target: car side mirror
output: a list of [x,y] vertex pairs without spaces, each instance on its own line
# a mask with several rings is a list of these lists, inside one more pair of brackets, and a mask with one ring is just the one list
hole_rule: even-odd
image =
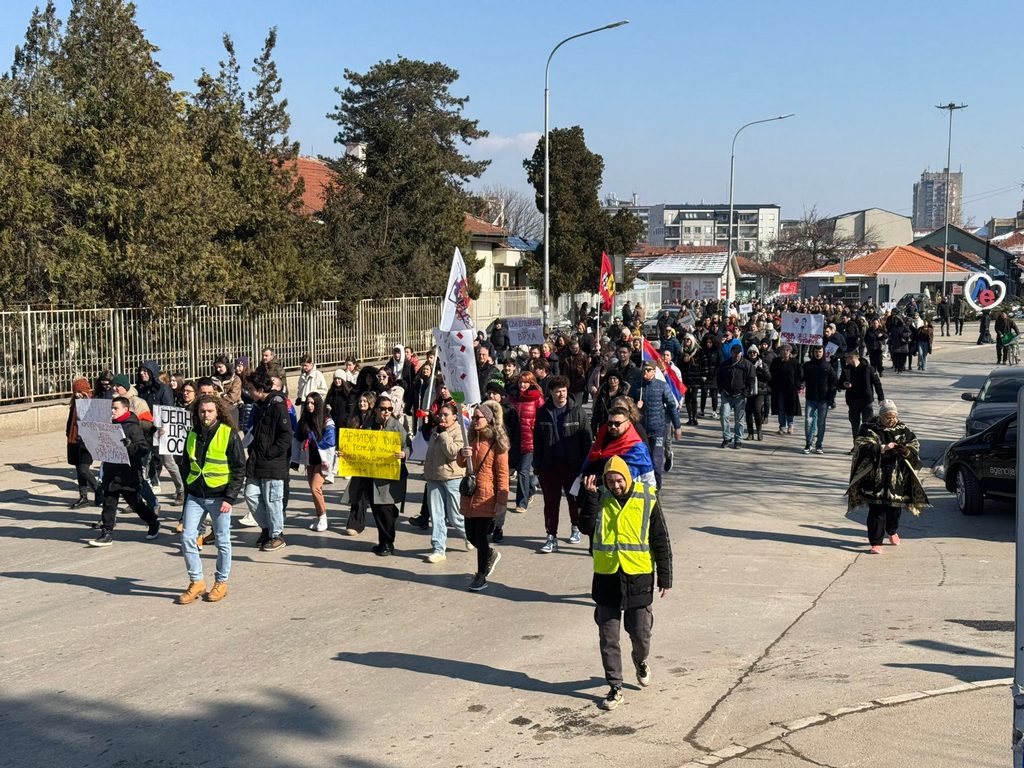
[[961,399],[965,401],[973,402],[976,400],[976,396],[974,393],[966,392],[961,394]]

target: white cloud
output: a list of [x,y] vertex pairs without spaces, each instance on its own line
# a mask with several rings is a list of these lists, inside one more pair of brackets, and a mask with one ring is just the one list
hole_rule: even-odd
[[542,132],[525,132],[510,136],[493,134],[475,141],[471,147],[478,152],[490,152],[494,153],[508,151],[520,152],[533,150],[542,136]]

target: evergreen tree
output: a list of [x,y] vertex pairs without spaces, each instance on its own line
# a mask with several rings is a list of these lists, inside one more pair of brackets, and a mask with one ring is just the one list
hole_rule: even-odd
[[344,146],[353,143],[366,144],[365,164],[350,157],[331,163],[339,178],[326,207],[327,240],[340,285],[360,296],[381,297],[415,293],[433,295],[444,292],[454,247],[462,249],[470,275],[481,265],[468,251],[468,237],[463,228],[467,199],[462,185],[482,174],[489,162],[471,160],[458,146],[488,134],[462,114],[469,98],[453,96],[450,90],[459,73],[439,62],[431,63],[401,58],[377,63],[365,73],[345,70],[348,87],[335,89],[341,99],[336,111],[328,115],[340,125],[336,141]]
[[[554,295],[582,292],[596,293],[600,271],[601,253],[627,254],[645,233],[640,218],[621,210],[613,217],[601,209],[598,195],[604,167],[603,158],[587,148],[582,128],[574,126],[570,128],[550,130],[550,246],[551,290]],[[536,190],[536,205],[541,212],[544,207],[544,137],[540,138],[532,158],[523,161],[529,180]],[[534,284],[540,284],[539,269],[535,268],[531,274]],[[629,286],[619,286],[621,291]]]

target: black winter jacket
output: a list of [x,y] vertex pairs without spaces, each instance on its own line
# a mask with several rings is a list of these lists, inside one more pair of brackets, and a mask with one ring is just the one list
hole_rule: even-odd
[[137,417],[134,413],[129,412],[126,420],[112,422],[121,426],[125,436],[124,442],[129,458],[130,465],[102,463],[103,483],[113,482],[123,489],[138,489],[143,462],[150,453],[149,443]]
[[831,400],[838,387],[838,377],[834,369],[823,357],[821,360],[809,360],[803,364],[803,379],[806,399],[816,401]]
[[[658,588],[669,589],[672,585],[672,557],[671,544],[664,516],[657,500],[652,510],[649,536],[654,572],[645,574],[630,575],[620,570],[614,574],[593,574],[592,597],[597,604],[626,610],[650,605],[653,601],[656,572]],[[601,513],[601,497],[599,493],[583,491],[581,495],[582,506],[579,526],[581,531],[592,539],[598,517]]]
[[538,409],[534,426],[533,449],[533,470],[539,473],[555,470],[577,473],[588,456],[593,440],[589,421],[583,411],[582,406],[570,399],[560,424],[560,428],[556,429],[556,417],[553,404],[549,401]]
[[264,400],[255,404],[252,419],[252,436],[246,468],[246,475],[250,478],[262,480],[285,480],[288,476],[292,435],[292,427],[285,398],[280,391],[270,391]]
[[[881,383],[877,373],[872,366],[865,361],[861,361],[857,367],[846,366],[840,378],[840,386],[845,389],[845,398],[848,405],[857,402],[873,403],[875,393],[879,400],[884,400],[884,395]],[[847,388],[846,384],[851,384]]]
[[727,396],[750,396],[752,390],[755,377],[754,369],[750,362],[741,357],[735,360],[731,359],[720,364],[717,373],[717,386],[720,393]]

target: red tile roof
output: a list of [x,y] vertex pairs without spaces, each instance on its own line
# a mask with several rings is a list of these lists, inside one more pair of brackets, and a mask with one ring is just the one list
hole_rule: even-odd
[[1017,230],[992,239],[992,243],[998,243],[998,247],[1009,252],[1017,255],[1024,254],[1024,230]]
[[487,235],[503,237],[509,236],[510,232],[506,229],[491,223],[484,219],[468,213],[464,213],[464,230],[473,235]]
[[309,157],[299,157],[296,161],[298,175],[303,181],[304,186],[301,201],[300,211],[303,215],[312,216],[323,211],[326,198],[326,191],[334,179],[334,174],[324,161]]
[[[942,273],[942,258],[913,246],[896,246],[845,261],[845,274],[872,276],[886,273],[919,274]],[[839,273],[839,264],[832,264],[804,273],[801,277],[824,273]],[[967,273],[969,270],[951,263],[947,263],[947,272]]]

